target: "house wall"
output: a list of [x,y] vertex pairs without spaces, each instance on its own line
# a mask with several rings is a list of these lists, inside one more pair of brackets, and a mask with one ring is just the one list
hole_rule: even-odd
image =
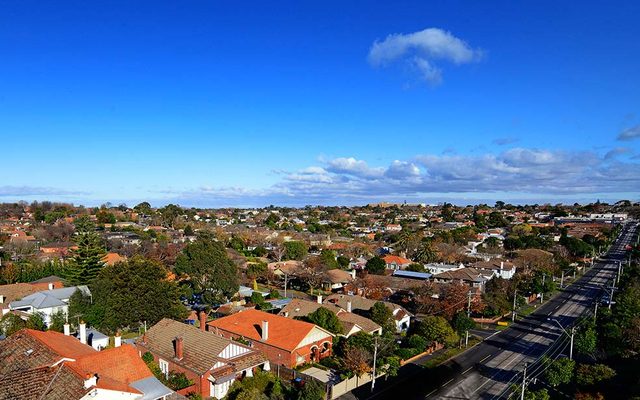
[[172,358],[168,359],[164,357],[160,357],[138,343],[136,346],[139,351],[141,356],[147,352],[151,352],[156,363],[159,363],[160,358],[168,363],[170,371],[178,373],[181,372],[190,380],[194,382],[195,387],[195,391],[205,398],[210,396],[210,383],[208,379],[210,374],[209,372],[202,376],[177,364]]
[[[311,348],[316,347],[322,349],[323,343],[329,342],[329,350],[319,355],[321,359],[332,355],[332,336],[324,336],[297,348],[293,351],[285,350],[260,341],[251,341],[249,346],[261,351],[273,365],[281,364],[291,368],[304,363],[311,362]],[[241,336],[218,328],[218,333],[225,338],[234,339],[242,338]],[[302,359],[298,360],[298,355],[302,356]]]

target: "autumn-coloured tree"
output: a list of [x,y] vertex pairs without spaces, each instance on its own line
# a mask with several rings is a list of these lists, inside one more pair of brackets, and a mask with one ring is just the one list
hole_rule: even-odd
[[342,361],[345,369],[352,372],[357,376],[361,376],[371,371],[371,364],[372,356],[369,351],[361,347],[350,345],[346,345],[343,351]]

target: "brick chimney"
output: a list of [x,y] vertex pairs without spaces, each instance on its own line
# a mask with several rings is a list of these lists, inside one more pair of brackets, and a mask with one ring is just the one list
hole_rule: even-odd
[[267,341],[268,339],[268,321],[264,320],[263,319],[262,324],[261,335],[262,341]]
[[183,356],[183,337],[179,336],[174,339],[175,358],[179,360],[182,360]]
[[199,314],[200,329],[203,331],[206,331],[207,315],[205,311],[201,311]]

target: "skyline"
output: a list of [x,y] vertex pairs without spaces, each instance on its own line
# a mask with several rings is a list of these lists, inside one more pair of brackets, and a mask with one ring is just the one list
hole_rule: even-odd
[[0,201],[49,200],[89,205],[150,202],[156,207],[171,202],[185,206],[352,205],[384,201],[469,204],[502,200],[514,203],[583,202],[640,199],[640,79],[639,28],[634,24],[640,5],[633,1],[621,2],[613,10],[594,3],[517,5],[504,1],[489,6],[469,1],[379,4],[327,2],[322,4],[258,3],[215,4],[202,1],[185,6],[163,2],[91,4],[24,1],[0,3],[0,127],[5,167],[0,174]]

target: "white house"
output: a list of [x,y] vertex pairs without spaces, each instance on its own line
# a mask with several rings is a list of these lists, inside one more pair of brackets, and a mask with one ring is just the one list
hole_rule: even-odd
[[70,297],[78,290],[80,290],[89,296],[91,294],[87,286],[80,286],[68,287],[37,292],[24,297],[20,300],[15,300],[9,304],[10,311],[21,311],[30,314],[38,312],[42,314],[44,321],[48,328],[51,323],[51,319],[52,315],[58,312],[68,313],[68,305]]

